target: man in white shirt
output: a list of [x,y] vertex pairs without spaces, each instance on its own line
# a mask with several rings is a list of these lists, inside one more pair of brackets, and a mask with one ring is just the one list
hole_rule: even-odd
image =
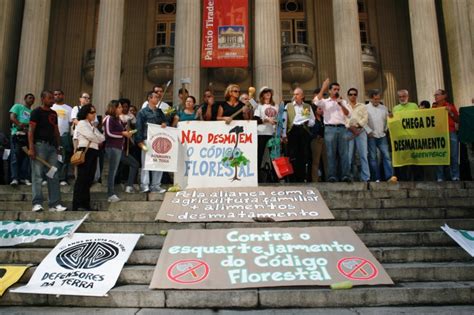
[[[328,166],[328,175],[327,177],[329,182],[334,182],[338,181],[337,162],[337,155],[339,155],[340,174],[343,182],[351,182],[349,155],[348,152],[348,143],[346,133],[346,118],[350,115],[351,110],[346,101],[341,98],[339,94],[341,89],[340,85],[335,82],[330,84],[327,78],[323,84],[320,93],[313,99],[313,103],[317,106],[323,108],[325,129],[324,138],[327,150]],[[327,90],[329,93],[329,98],[324,99],[323,96]]]
[[384,179],[394,182],[398,180],[393,174],[393,170],[388,144],[386,132],[387,128],[387,118],[389,114],[387,109],[384,105],[380,103],[381,97],[380,92],[375,91],[370,93],[370,97],[371,101],[367,104],[368,120],[368,153],[370,170],[373,177],[377,182],[381,180],[380,168],[378,164],[377,153],[377,148],[381,153],[383,161]]
[[300,88],[296,88],[293,92],[293,102],[287,104],[283,116],[284,123],[282,135],[282,140],[284,143],[288,143],[288,154],[294,169],[294,174],[289,178],[293,182],[303,182],[308,178],[308,174],[306,174],[307,167],[305,166],[309,163],[310,151],[310,145],[311,137],[309,128],[315,125],[315,117],[310,105],[304,102],[304,91]]
[[[165,115],[169,118],[170,105],[162,100],[162,99],[164,95],[164,90],[162,86],[158,85],[154,85],[152,91],[158,95],[159,100],[159,104],[160,104],[158,108],[162,110]],[[146,100],[142,105],[141,109],[146,108],[148,105],[148,100]],[[161,100],[161,104],[160,102]]]
[[60,185],[64,186],[68,185],[67,181],[68,177],[68,169],[70,162],[70,158],[72,154],[73,150],[72,140],[70,130],[72,108],[68,105],[64,103],[64,92],[58,89],[54,91],[54,97],[55,103],[51,108],[57,113],[58,121],[58,127],[60,135],[61,145],[61,158],[58,159],[59,165],[58,164]]

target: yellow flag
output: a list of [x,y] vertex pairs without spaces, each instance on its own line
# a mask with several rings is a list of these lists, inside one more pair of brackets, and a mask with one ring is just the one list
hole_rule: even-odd
[[389,118],[388,123],[391,138],[393,166],[397,167],[408,165],[450,165],[450,141],[449,134],[448,115],[445,108],[437,108],[435,109],[426,109],[402,112],[395,113],[393,118]]
[[22,276],[26,270],[29,266],[22,266],[4,265],[0,265],[0,296],[3,296],[4,292],[12,285],[16,283]]

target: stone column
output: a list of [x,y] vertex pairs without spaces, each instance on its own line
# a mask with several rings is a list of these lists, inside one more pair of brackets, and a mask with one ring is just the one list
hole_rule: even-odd
[[341,85],[341,95],[345,96],[348,89],[354,87],[358,89],[359,93],[359,98],[362,102],[365,91],[362,64],[362,55],[359,24],[357,0],[333,0],[334,35],[335,47],[335,52],[336,72],[337,78],[331,78],[331,81],[337,80]]
[[456,1],[442,0],[443,9],[449,58],[450,72],[452,83],[452,95],[454,102],[457,106],[465,106],[471,104],[471,100],[474,96],[473,86],[474,82],[474,61],[473,57],[474,51],[474,44],[468,35],[470,30],[474,34],[474,21],[469,21],[469,3],[472,0],[456,0]]
[[435,0],[418,0],[414,1],[408,1],[409,7],[410,21],[412,42],[416,84],[418,101],[427,100],[433,100],[433,94],[436,89],[444,89],[444,84],[440,45],[435,4]]
[[190,78],[191,83],[186,85],[190,95],[194,96],[199,103],[200,97],[200,64],[201,22],[201,1],[191,0],[177,0],[176,17],[175,42],[174,65],[173,88],[173,101],[175,105],[179,105],[178,90],[182,87],[180,79]]
[[254,70],[255,84],[257,91],[255,97],[258,101],[258,92],[262,86],[268,86],[274,90],[274,99],[277,103],[281,101],[282,89],[282,74],[280,24],[280,20],[279,16],[280,6],[278,0],[259,0],[255,2],[254,54],[255,61]]
[[40,93],[44,89],[48,43],[48,37],[50,16],[51,0],[25,0],[21,36],[16,85],[15,100],[21,102],[25,94],[31,92],[39,99]]
[[99,18],[97,34],[95,62],[95,68],[93,88],[93,103],[96,107],[97,112],[102,116],[105,112],[107,105],[110,100],[119,98],[120,94],[120,85],[122,45],[124,18],[124,8],[125,0],[101,0],[99,10]]
[[17,68],[18,54],[21,31],[21,19],[23,12],[23,5],[20,1],[14,0],[0,0],[0,111],[5,114],[0,116],[0,131],[7,131],[9,124],[9,115],[6,114],[14,102],[15,84]]

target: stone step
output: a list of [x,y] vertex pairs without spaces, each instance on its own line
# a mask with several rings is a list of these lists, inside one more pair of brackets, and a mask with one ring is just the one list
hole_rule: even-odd
[[[328,308],[320,307],[314,308],[270,309],[252,310],[247,312],[253,315],[354,315],[393,315],[406,314],[429,315],[444,315],[448,314],[465,315],[472,315],[474,312],[474,306],[464,305],[451,305],[447,306],[384,307],[367,307],[345,308]],[[32,307],[13,306],[9,307],[4,307],[0,310],[0,314],[19,315],[35,315],[39,314],[60,315],[66,314],[83,315],[99,314],[104,315],[241,315],[246,312],[241,310],[221,309],[183,309],[161,308],[100,308],[78,307],[49,307],[45,306],[41,307]]]
[[[432,247],[425,247],[419,246],[417,247],[369,247],[369,249],[376,259],[381,263],[424,262],[439,262],[460,261],[464,262],[473,260],[471,256],[461,248],[457,246],[447,247],[438,246]],[[20,264],[39,264],[49,252],[51,248],[0,248],[0,260],[3,263]],[[135,249],[132,253],[127,263],[130,265],[156,265],[160,254],[160,249]]]
[[[415,232],[393,233],[358,233],[358,235],[364,244],[369,247],[393,247],[440,246],[457,246],[455,242],[443,231],[436,232]],[[138,249],[161,249],[164,242],[165,236],[159,235],[144,235],[139,240],[135,248]],[[21,244],[15,246],[15,248],[53,248],[61,240],[39,240],[33,243]]]
[[232,290],[165,290],[150,290],[147,285],[124,285],[113,288],[106,297],[59,296],[35,294],[20,294],[7,292],[0,301],[0,305],[17,305],[26,306],[30,305],[43,306],[71,306],[86,305],[90,307],[123,307],[135,308],[140,307],[161,308],[165,307],[170,308],[240,308],[244,309],[287,308],[348,307],[353,307],[423,305],[471,304],[474,299],[474,282],[469,281],[459,282],[451,282],[410,282],[402,283],[392,286],[356,287],[349,290],[331,290],[325,287],[305,287],[271,288]]
[[[383,264],[383,266],[395,283],[406,282],[412,282],[451,281],[474,281],[474,262],[447,262],[443,263],[411,263]],[[126,265],[123,269],[119,277],[117,284],[121,285],[132,284],[150,284],[155,267],[151,265]],[[24,276],[21,278],[20,283],[27,283],[36,269],[36,266],[28,269]]]
[[[161,205],[161,201],[123,201],[112,203],[110,203],[105,200],[92,200],[91,205],[94,210],[107,211],[153,211],[156,215]],[[23,201],[6,201],[0,203],[0,211],[31,211],[32,206],[31,202]],[[72,202],[65,202],[63,203],[70,211],[72,208]],[[43,205],[47,212],[47,202],[44,202]]]
[[[115,209],[122,209],[123,211],[111,211],[72,212],[74,211],[56,212],[45,211],[39,212],[32,212],[28,203],[28,210],[8,210],[0,211],[0,220],[41,221],[51,221],[74,220],[82,218],[88,212],[90,218],[86,221],[97,222],[154,222],[157,212],[158,214],[157,203],[151,210],[148,204],[148,209],[130,210],[126,211],[122,207],[118,208],[114,205]],[[444,208],[398,208],[394,209],[361,209],[331,210],[337,220],[396,220],[435,219],[474,218],[474,209],[462,208],[456,208],[452,209]]]

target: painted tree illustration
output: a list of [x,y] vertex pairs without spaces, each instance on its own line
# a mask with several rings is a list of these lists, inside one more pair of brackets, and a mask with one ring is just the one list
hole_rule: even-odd
[[234,168],[234,175],[231,181],[240,180],[238,176],[238,167],[244,165],[242,166],[246,166],[249,162],[249,161],[244,155],[238,146],[239,138],[239,134],[244,131],[242,126],[237,126],[229,131],[229,134],[234,133],[236,134],[236,141],[235,145],[233,149],[227,149],[222,160],[223,164]]

